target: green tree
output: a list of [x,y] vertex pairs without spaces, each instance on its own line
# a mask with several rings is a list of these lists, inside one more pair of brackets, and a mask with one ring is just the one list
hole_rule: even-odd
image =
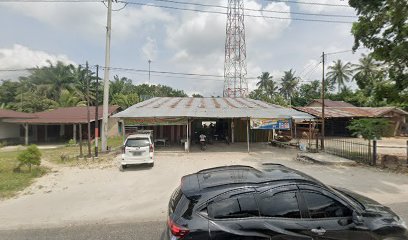
[[75,79],[73,73],[75,67],[72,65],[66,65],[62,62],[58,62],[55,66],[48,60],[49,66],[38,68],[38,67],[30,71],[30,75],[27,77],[21,77],[20,80],[28,80],[39,88],[43,90],[48,98],[53,100],[57,102],[63,89],[69,90],[73,90],[74,88]]
[[273,76],[271,76],[269,72],[262,72],[260,76],[257,77],[258,81],[259,80],[257,84],[256,85],[259,89],[264,90],[265,92],[269,92],[267,91],[270,90],[270,82],[274,81],[273,80]]
[[75,94],[64,89],[61,93],[60,97],[58,101],[58,107],[67,107],[82,106],[86,106],[87,103]]
[[201,94],[195,93],[191,95],[193,96],[191,97],[198,98],[203,98],[203,96]]
[[338,91],[342,91],[345,87],[345,83],[349,81],[351,76],[353,72],[351,68],[351,63],[347,62],[345,65],[341,60],[333,61],[333,65],[328,67],[328,71],[326,75],[328,79],[328,81],[332,81],[338,84]]
[[139,101],[139,97],[136,93],[126,94],[118,93],[114,95],[111,101],[111,104],[117,105],[121,107],[123,110],[126,109],[131,106],[138,103]]
[[299,90],[295,96],[294,97],[292,102],[294,106],[304,106],[308,104],[315,99],[317,99],[321,97],[321,84],[319,80],[314,80],[314,81],[300,85]]
[[32,165],[39,166],[41,163],[41,153],[36,145],[30,145],[27,149],[23,151],[17,156],[17,160],[19,161],[19,168],[24,165],[28,166],[29,168],[30,173],[31,171]]
[[361,135],[364,139],[368,140],[381,139],[381,137],[385,135],[389,125],[389,121],[385,119],[364,118],[362,119],[356,119],[352,120],[350,124],[347,128],[351,131],[353,136],[357,136]]
[[408,8],[407,0],[349,0],[349,5],[356,9],[358,20],[353,24],[352,31],[355,40],[353,49],[357,50],[361,45],[372,50],[371,56],[378,61],[386,63],[388,72],[390,79],[396,82],[396,87],[400,90],[405,90],[408,86]]
[[374,88],[377,82],[382,81],[383,75],[382,77],[382,73],[380,69],[380,64],[376,62],[372,56],[368,55],[362,54],[362,56],[359,60],[359,64],[353,64],[353,72],[355,73],[353,77],[353,80],[355,80],[359,88],[365,91],[369,97],[373,92]]
[[295,94],[297,86],[299,82],[299,78],[295,76],[295,72],[291,69],[289,71],[285,71],[284,74],[284,75],[281,79],[281,84],[280,93],[289,101],[289,105],[291,105],[293,95]]

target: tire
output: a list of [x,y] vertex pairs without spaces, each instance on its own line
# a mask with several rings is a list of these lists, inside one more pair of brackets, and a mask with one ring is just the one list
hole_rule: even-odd
[[150,163],[149,165],[152,169],[154,166],[154,162],[152,163]]
[[127,167],[126,165],[120,165],[119,169],[120,171],[124,171]]

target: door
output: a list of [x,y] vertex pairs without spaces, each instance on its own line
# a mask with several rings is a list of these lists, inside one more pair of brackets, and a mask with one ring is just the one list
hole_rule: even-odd
[[262,231],[270,237],[270,239],[283,240],[308,240],[313,239],[308,235],[304,234],[308,226],[304,222],[308,220],[304,218],[305,214],[299,206],[299,199],[297,186],[293,185],[290,185],[268,190],[259,194],[257,198],[260,211],[260,218],[258,223],[263,229]]
[[223,240],[227,239],[232,240],[267,240],[271,238],[254,228],[256,221],[259,216],[258,208],[254,196],[254,190],[248,190],[244,191],[240,190],[239,191],[235,191],[224,194],[209,202],[206,208],[209,220],[210,236],[212,240]]
[[352,216],[353,212],[349,206],[338,197],[322,189],[315,189],[310,188],[300,190],[302,200],[306,206],[309,219],[308,224],[309,231],[304,233],[309,235],[316,239],[326,240],[324,239],[336,240],[345,239],[343,240],[373,239],[370,232],[365,230],[356,228],[353,222]]

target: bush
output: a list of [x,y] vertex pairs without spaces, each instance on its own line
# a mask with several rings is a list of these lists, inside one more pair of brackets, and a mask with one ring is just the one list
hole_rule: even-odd
[[20,153],[17,158],[20,163],[19,166],[20,167],[24,165],[28,166],[29,168],[30,173],[31,171],[32,164],[33,165],[39,166],[41,163],[41,153],[36,145],[30,145],[27,149]]
[[354,119],[347,128],[351,131],[352,131],[352,135],[356,136],[361,135],[364,139],[368,140],[381,139],[382,136],[384,136],[389,126],[389,121],[385,119],[364,118],[362,119]]
[[67,144],[67,146],[75,146],[76,145],[76,141],[74,139],[70,139]]

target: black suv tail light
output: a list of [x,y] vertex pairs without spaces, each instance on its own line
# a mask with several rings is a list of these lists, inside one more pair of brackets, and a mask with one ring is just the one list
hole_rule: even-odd
[[168,222],[168,226],[173,236],[177,237],[178,239],[182,239],[184,237],[190,232],[189,229],[179,226],[176,224],[169,218],[167,224]]

